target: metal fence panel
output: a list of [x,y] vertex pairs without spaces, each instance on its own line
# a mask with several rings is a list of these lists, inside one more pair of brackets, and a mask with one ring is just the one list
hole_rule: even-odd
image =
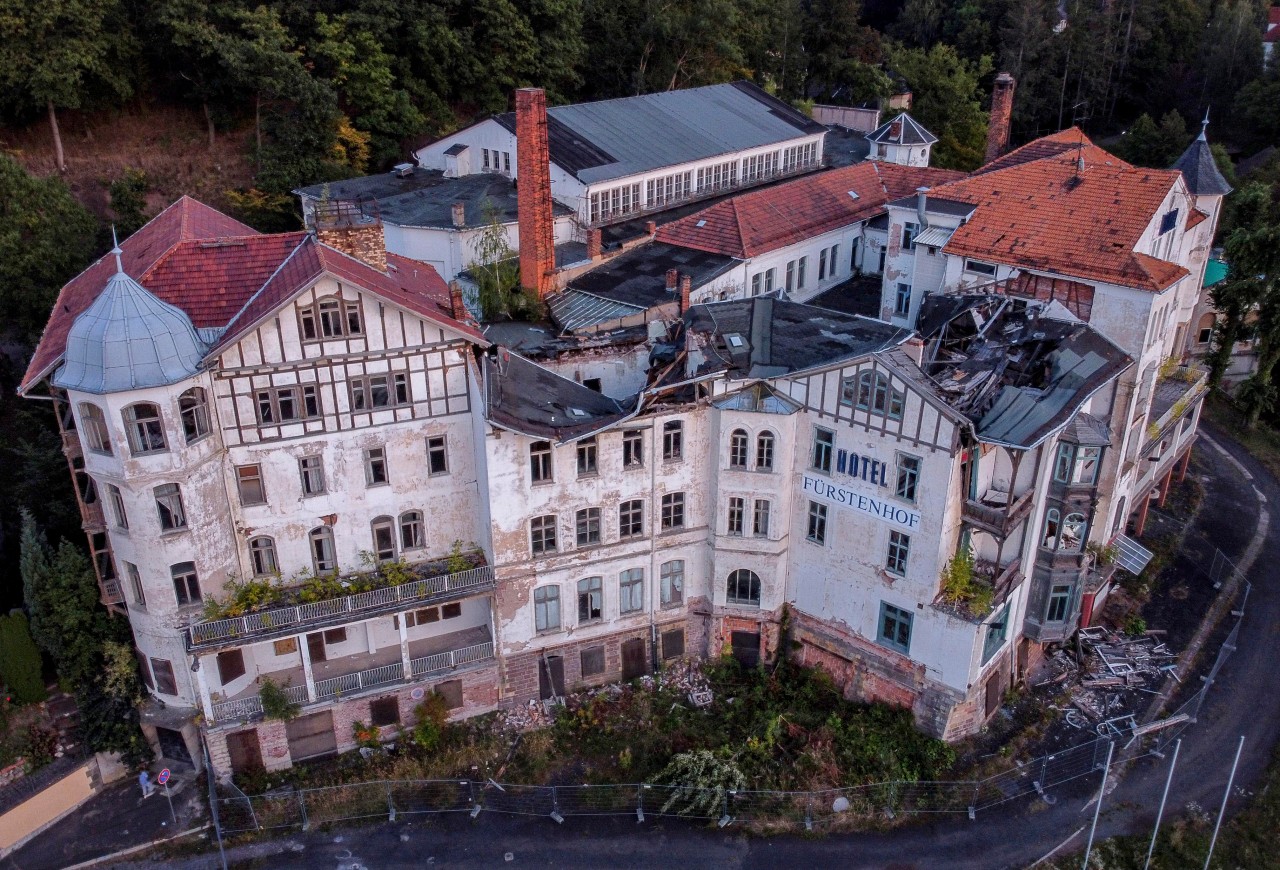
[[468,811],[472,805],[472,784],[464,780],[412,780],[391,782],[392,803],[398,814],[414,814]]
[[391,783],[386,781],[357,783],[305,790],[301,793],[304,798],[307,823],[313,826],[349,819],[357,819],[390,815],[391,801]]

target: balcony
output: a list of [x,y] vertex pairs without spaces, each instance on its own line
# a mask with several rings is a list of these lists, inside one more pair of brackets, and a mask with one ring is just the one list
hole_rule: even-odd
[[493,569],[487,565],[460,572],[422,579],[361,593],[300,605],[279,607],[230,618],[200,622],[187,627],[186,644],[188,651],[196,651],[298,633],[411,608],[423,604],[436,603],[492,590],[495,586]]
[[1029,515],[1032,505],[1032,491],[1029,490],[1009,504],[1009,494],[998,490],[990,490],[978,499],[965,499],[962,506],[962,521],[979,530],[993,535],[1002,540],[1008,538]]
[[978,588],[990,591],[989,606],[976,608],[978,597],[968,600],[947,599],[945,590],[940,591],[932,606],[969,622],[980,623],[1007,601],[1025,579],[1019,568],[1019,559],[1015,558],[1003,567],[992,561],[981,559],[975,560],[973,568],[973,580]]
[[212,722],[219,724],[243,721],[263,713],[260,693],[261,679],[266,677],[281,685],[289,701],[305,707],[363,695],[375,691],[440,677],[470,666],[492,661],[495,657],[495,648],[487,626],[479,626],[444,635],[408,642],[409,668],[405,668],[402,648],[398,645],[387,646],[372,653],[355,655],[312,664],[313,684],[308,686],[303,666],[261,674],[243,690],[224,700],[212,704]]
[[100,501],[85,502],[81,500],[80,509],[81,507],[82,529],[88,533],[98,533],[106,530],[106,523],[103,507]]
[[104,578],[100,580],[100,600],[103,605],[119,605],[124,603],[124,596],[119,581],[113,578]]

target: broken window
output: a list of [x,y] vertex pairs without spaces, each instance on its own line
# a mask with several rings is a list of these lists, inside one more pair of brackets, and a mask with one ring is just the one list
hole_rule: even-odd
[[107,503],[110,505],[113,523],[118,530],[127,531],[129,527],[127,514],[121,491],[115,484],[106,484]]
[[145,608],[146,604],[145,594],[138,567],[134,564],[128,561],[124,562],[127,576],[129,581],[133,599],[135,605]]
[[645,573],[641,567],[622,571],[619,576],[619,614],[624,614],[644,609],[643,577]]
[[401,540],[401,546],[403,550],[420,549],[425,547],[423,514],[419,511],[413,510],[402,513],[399,518],[399,524]]
[[530,519],[530,529],[531,551],[534,556],[555,552],[557,548],[556,531],[556,515],[545,515]]
[[579,476],[593,475],[597,473],[597,444],[595,436],[591,436],[578,442],[577,447],[577,472]]
[[683,603],[684,572],[684,560],[673,560],[662,564],[660,570],[660,587],[661,605],[666,606],[675,606]]
[[820,545],[825,545],[827,525],[827,506],[817,502],[808,501],[808,517],[807,540]]
[[907,534],[896,531],[890,531],[886,567],[889,572],[898,575],[905,575],[905,568],[909,553],[910,538]]
[[391,516],[381,516],[375,518],[371,523],[374,556],[378,562],[393,561],[397,556],[396,546],[395,523]]
[[322,459],[317,456],[299,458],[299,466],[302,490],[304,496],[323,494],[326,490]]
[[661,503],[661,526],[663,530],[671,530],[683,528],[685,521],[685,496],[684,492],[664,494]]
[[638,499],[621,502],[619,509],[619,533],[622,538],[639,536],[644,534],[643,521],[643,501]]
[[603,603],[602,578],[597,576],[580,579],[577,584],[578,606],[578,624],[584,624],[602,619]]
[[275,545],[274,539],[268,536],[261,536],[250,539],[249,548],[253,572],[256,577],[273,576],[278,571]]
[[[905,404],[905,394],[891,386],[889,378],[880,372],[865,371],[858,376],[855,406],[861,410],[895,419],[901,419]],[[842,395],[848,395],[847,388]]]
[[670,421],[663,424],[663,461],[673,461],[682,459],[682,421]]
[[546,441],[539,441],[531,443],[529,451],[531,476],[531,481],[536,484],[552,481],[552,454],[550,442]]
[[742,535],[744,527],[745,499],[740,497],[729,497],[728,502],[727,525],[726,531],[727,535]]
[[448,474],[447,448],[446,435],[428,437],[426,440],[429,475]]
[[149,658],[151,672],[154,678],[155,692],[172,696],[177,696],[176,680],[172,663],[168,660]]
[[332,530],[326,525],[312,530],[309,534],[314,569],[317,574],[332,572],[336,570],[337,565]]
[[372,700],[370,704],[370,710],[371,724],[376,727],[381,727],[400,723],[399,701],[396,696],[392,695]]
[[894,314],[900,316],[909,316],[912,294],[912,288],[910,284],[899,282],[896,284]]
[[730,439],[729,462],[731,468],[746,468],[748,460],[748,436],[745,430],[739,429],[733,432]]
[[367,486],[377,486],[389,484],[388,468],[385,447],[376,447],[363,450],[366,482]]
[[767,431],[758,435],[756,446],[756,469],[760,471],[769,471],[773,470],[774,452],[774,437],[772,433]]
[[919,232],[919,225],[913,222],[906,222],[903,226],[901,248],[905,251],[914,250],[914,241]]
[[166,451],[167,446],[164,435],[162,422],[158,406],[152,403],[140,403],[127,407],[123,412],[127,436],[132,455],[141,455]]
[[260,465],[237,466],[236,471],[239,497],[243,506],[266,504],[265,493]]
[[206,395],[204,389],[196,387],[185,391],[179,398],[180,415],[186,442],[189,444],[209,434],[210,429],[209,416]]
[[601,540],[601,508],[588,508],[578,510],[575,517],[576,535],[576,542],[579,547],[599,544]]
[[559,586],[549,585],[535,588],[534,593],[535,615],[535,624],[537,632],[559,630],[561,623]]
[[351,397],[351,407],[353,411],[363,411],[404,405],[410,402],[409,382],[407,373],[392,373],[351,378],[349,382]]
[[110,442],[110,436],[103,411],[97,406],[90,403],[79,404],[81,431],[84,433],[88,448],[93,452],[105,455],[112,455],[113,451]]
[[320,405],[316,385],[303,385],[259,390],[256,394],[256,409],[259,423],[264,424],[286,423],[320,416]]
[[1058,542],[1060,527],[1060,514],[1058,510],[1052,508],[1046,511],[1045,525],[1042,540],[1041,547],[1047,549],[1056,549]]
[[985,665],[1003,645],[1007,636],[1009,605],[1005,604],[991,621],[986,626],[982,659],[982,664]]
[[153,492],[157,505],[161,531],[170,531],[187,529],[187,520],[179,485],[175,483],[167,483],[154,488]]
[[920,458],[906,454],[898,453],[897,458],[897,474],[895,494],[899,498],[914,503],[917,497],[917,490],[921,467],[921,462]]
[[171,574],[177,602],[179,606],[186,606],[200,603],[202,598],[194,563],[189,561],[175,564],[171,566]]
[[623,465],[627,468],[639,467],[643,465],[643,430],[633,430],[623,431]]
[[1062,524],[1061,540],[1057,549],[1061,552],[1079,552],[1082,548],[1086,530],[1086,519],[1083,513],[1074,512],[1067,515]]
[[238,678],[245,675],[246,671],[242,650],[238,649],[225,651],[217,654],[216,661],[219,674],[220,685],[224,686]]
[[904,654],[909,652],[913,619],[913,615],[909,610],[882,602],[880,609],[879,631],[877,639],[879,643]]
[[832,464],[832,456],[834,444],[834,433],[829,430],[815,427],[811,456],[811,468],[830,475]]
[[728,604],[751,605],[759,606],[761,599],[761,588],[760,579],[755,572],[745,569],[737,569],[729,574],[727,585],[727,600]]

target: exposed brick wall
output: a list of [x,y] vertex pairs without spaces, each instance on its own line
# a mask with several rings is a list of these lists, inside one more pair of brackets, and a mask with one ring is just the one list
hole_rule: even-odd
[[521,285],[543,298],[553,291],[554,257],[554,232],[550,183],[548,139],[545,91],[537,88],[523,88],[516,91],[516,123],[518,180],[517,213],[520,240],[519,255]]
[[996,78],[994,83],[984,163],[989,162],[1004,153],[1009,143],[1011,117],[1015,87],[1015,80],[1008,72],[1002,72]]
[[318,241],[364,262],[383,272],[387,271],[385,236],[381,222],[357,226],[341,226],[325,227],[321,226],[316,229],[316,236]]
[[762,612],[757,616],[745,616],[719,608],[713,619],[708,655],[714,658],[731,651],[732,632],[757,632],[761,635],[759,652],[761,661],[768,661],[776,657],[780,640],[780,610]]

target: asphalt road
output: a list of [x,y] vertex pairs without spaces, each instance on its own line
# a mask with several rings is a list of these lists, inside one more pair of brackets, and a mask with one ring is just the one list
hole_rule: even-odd
[[[545,819],[482,814],[475,822],[461,815],[319,833],[298,834],[231,850],[230,858],[270,867],[336,867],[340,868],[546,866],[603,867],[826,867],[925,870],[1025,868],[1075,833],[1066,850],[1081,850],[1092,809],[1087,791],[1097,791],[1092,777],[1072,794],[1058,793],[1053,807],[1038,800],[1023,800],[980,813],[975,821],[951,816],[889,832],[764,838],[694,826],[674,820],[651,820],[639,825],[633,818],[567,819],[562,826]],[[1247,737],[1231,806],[1240,807],[1263,769],[1280,734],[1280,674],[1275,662],[1280,645],[1280,587],[1275,566],[1280,566],[1280,534],[1275,522],[1249,575],[1253,585],[1237,650],[1224,666],[1196,724],[1186,731],[1167,813],[1178,814],[1191,803],[1216,811],[1239,736]],[[1208,430],[1236,459],[1239,467],[1205,441],[1198,448],[1209,481],[1205,501],[1194,529],[1238,562],[1256,531],[1261,505],[1280,505],[1280,485],[1257,463],[1219,433]],[[1131,766],[1104,804],[1098,837],[1150,830],[1167,772],[1167,761],[1143,759]],[[1175,566],[1193,582],[1207,582],[1204,565],[1184,559]],[[215,854],[168,865],[194,868],[218,866]],[[1211,659],[1217,647],[1211,643],[1204,653]]]

